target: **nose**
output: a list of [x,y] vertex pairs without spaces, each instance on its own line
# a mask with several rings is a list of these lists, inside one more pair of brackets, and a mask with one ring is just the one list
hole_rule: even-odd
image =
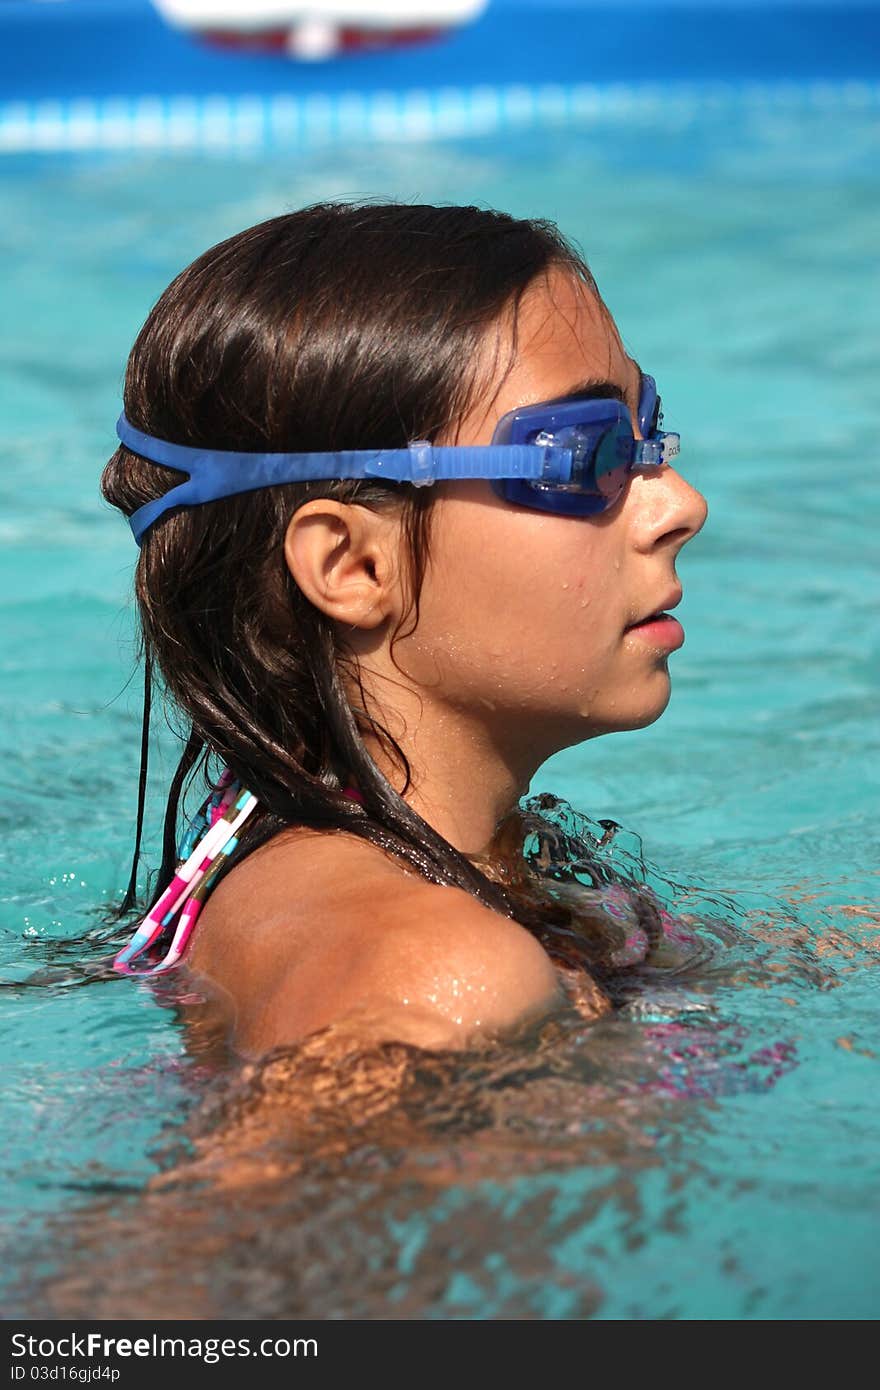
[[660,468],[633,476],[630,486],[630,499],[635,508],[635,536],[637,548],[644,551],[653,550],[660,546],[673,548],[676,553],[703,528],[708,514],[708,506],[704,496],[667,463]]

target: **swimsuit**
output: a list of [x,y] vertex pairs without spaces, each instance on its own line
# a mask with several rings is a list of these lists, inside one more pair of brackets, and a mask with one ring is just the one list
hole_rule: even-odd
[[[114,958],[114,969],[125,974],[154,975],[167,971],[180,963],[199,914],[219,875],[239,847],[239,834],[242,826],[258,805],[257,798],[234,779],[229,769],[224,769],[215,788],[190,823],[178,846],[176,870],[171,882],[139,924],[131,940]],[[157,950],[167,952],[145,968],[133,968],[130,963],[137,957]],[[363,797],[354,785],[348,785],[342,794],[349,799],[363,803]]]

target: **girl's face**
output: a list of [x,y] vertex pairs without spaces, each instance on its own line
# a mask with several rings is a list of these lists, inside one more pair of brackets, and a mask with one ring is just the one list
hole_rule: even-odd
[[[632,476],[620,502],[596,518],[557,515],[507,503],[495,494],[488,480],[438,484],[431,531],[431,555],[420,597],[418,627],[395,651],[396,660],[450,712],[495,724],[504,744],[519,741],[540,757],[602,733],[641,727],[657,719],[670,700],[669,654],[676,640],[663,642],[657,630],[630,630],[633,623],[676,604],[681,593],[674,566],[679,551],[703,526],[708,510],[703,497],[668,465]],[[626,354],[615,327],[589,288],[564,269],[555,268],[528,287],[517,319],[515,365],[497,389],[512,347],[511,331],[500,345],[498,372],[478,404],[452,436],[437,443],[489,444],[499,417],[518,406],[559,397],[591,381],[618,385],[631,411],[636,437],[640,367]],[[487,342],[487,362],[496,347]]]

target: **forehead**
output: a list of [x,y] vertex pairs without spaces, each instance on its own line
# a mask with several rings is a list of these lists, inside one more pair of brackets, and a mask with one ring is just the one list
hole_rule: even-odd
[[497,388],[489,391],[491,415],[496,418],[517,407],[565,395],[576,386],[591,381],[616,383],[631,406],[637,408],[640,376],[637,364],[627,355],[611,315],[595,292],[572,272],[562,267],[553,267],[530,284],[522,297],[517,315],[504,327],[504,340],[497,345]]

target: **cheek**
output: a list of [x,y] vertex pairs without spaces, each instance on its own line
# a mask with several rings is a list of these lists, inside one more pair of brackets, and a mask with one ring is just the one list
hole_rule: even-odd
[[621,623],[620,560],[606,530],[595,530],[577,519],[511,509],[461,504],[458,508],[446,507],[438,525],[422,596],[419,626],[410,641],[408,665],[414,678],[438,681],[447,699],[480,700],[494,707],[537,707],[567,699],[593,699],[620,647]]

